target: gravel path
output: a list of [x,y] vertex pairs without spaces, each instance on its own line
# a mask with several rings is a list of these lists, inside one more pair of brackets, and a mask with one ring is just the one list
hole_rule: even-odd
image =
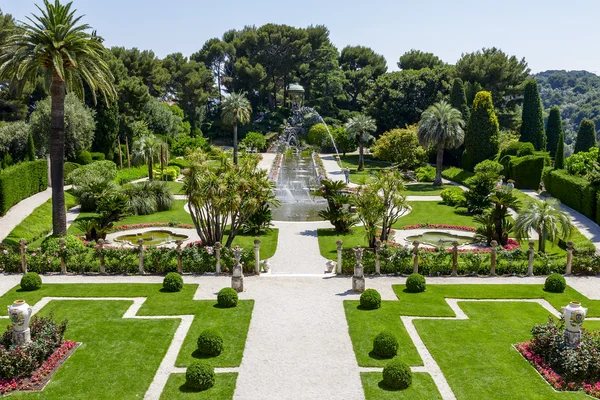
[[0,241],[4,240],[12,231],[12,230],[37,208],[50,199],[52,194],[52,188],[47,189],[21,201],[10,209],[4,216],[0,217]]

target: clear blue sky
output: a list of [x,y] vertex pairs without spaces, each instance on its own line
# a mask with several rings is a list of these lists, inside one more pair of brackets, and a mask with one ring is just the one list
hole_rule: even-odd
[[[592,0],[568,2],[553,0],[506,0],[502,1],[480,0],[372,0],[368,1],[346,0],[245,0],[214,1],[174,0],[167,1],[143,0],[74,0],[74,5],[80,13],[86,14],[84,21],[94,27],[109,46],[137,47],[141,49],[152,49],[160,57],[179,51],[187,56],[198,50],[207,39],[221,36],[227,29],[241,29],[245,25],[261,25],[269,22],[304,27],[311,25],[325,25],[330,29],[332,42],[341,50],[346,45],[365,45],[386,56],[389,70],[396,70],[399,56],[412,48],[432,52],[448,63],[455,63],[462,53],[494,46],[520,58],[525,57],[532,71],[537,72],[549,69],[586,70],[600,73],[600,54],[598,50],[600,3]],[[20,20],[36,11],[35,4],[42,0],[0,0],[0,9]]]

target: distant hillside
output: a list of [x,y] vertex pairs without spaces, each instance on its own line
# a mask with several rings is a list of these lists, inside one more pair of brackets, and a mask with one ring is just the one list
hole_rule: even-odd
[[560,106],[565,132],[565,142],[570,145],[575,139],[577,130],[582,119],[589,118],[595,122],[596,130],[600,132],[600,76],[586,71],[547,70],[534,75],[538,82],[541,97],[546,115],[551,107],[555,105]]

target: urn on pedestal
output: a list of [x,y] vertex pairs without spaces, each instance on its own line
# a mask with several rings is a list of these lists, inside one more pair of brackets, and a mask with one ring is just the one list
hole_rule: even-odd
[[587,311],[587,308],[583,308],[579,302],[572,301],[568,306],[562,308],[563,316],[566,326],[565,333],[565,337],[570,347],[576,347],[579,345],[581,338],[581,328],[585,319]]
[[13,327],[13,337],[15,344],[20,345],[31,342],[29,324],[32,313],[32,308],[23,300],[17,300],[10,306],[8,306],[8,314]]

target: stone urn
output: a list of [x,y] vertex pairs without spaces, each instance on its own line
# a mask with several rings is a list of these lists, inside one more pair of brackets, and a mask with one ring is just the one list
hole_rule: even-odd
[[266,259],[262,261],[262,267],[264,272],[267,273],[270,271],[270,263],[268,259]]
[[567,307],[563,307],[562,309],[567,331],[572,332],[579,332],[582,326],[586,316],[587,308],[583,308],[579,302],[571,302]]
[[13,327],[13,338],[16,344],[20,345],[31,342],[29,324],[33,309],[23,300],[17,300],[10,306],[8,306],[8,314]]
[[328,260],[326,263],[327,272],[330,273],[333,271],[336,265],[336,263],[332,260]]

